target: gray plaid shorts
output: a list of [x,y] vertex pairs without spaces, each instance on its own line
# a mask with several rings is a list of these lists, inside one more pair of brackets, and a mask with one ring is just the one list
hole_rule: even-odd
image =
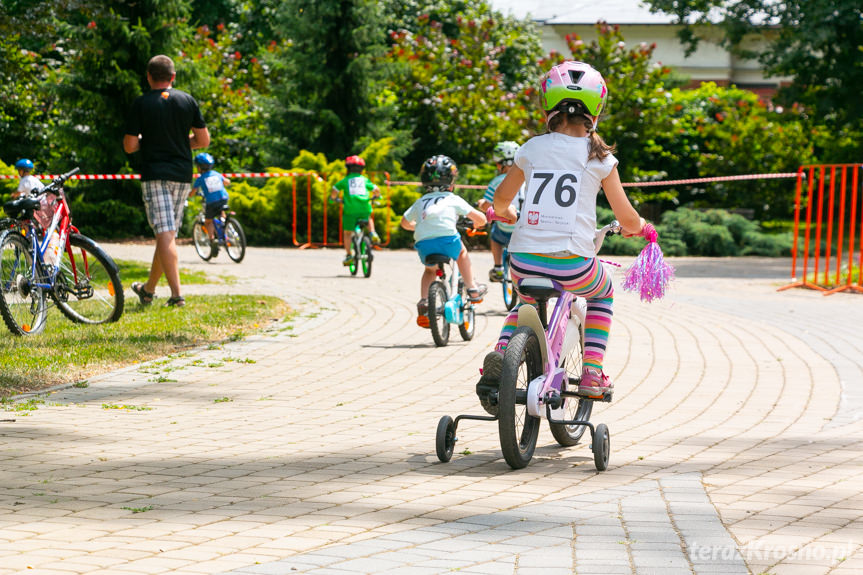
[[142,193],[147,215],[148,221],[155,234],[170,231],[177,232],[181,225],[186,200],[191,190],[191,184],[162,180],[142,181]]

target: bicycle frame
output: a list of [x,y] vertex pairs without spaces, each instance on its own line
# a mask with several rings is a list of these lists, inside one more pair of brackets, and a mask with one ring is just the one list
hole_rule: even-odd
[[[447,301],[444,309],[446,321],[451,324],[462,324],[464,321],[464,303],[460,287],[461,285],[461,276],[455,261],[451,259],[448,264],[439,263],[436,273],[437,281],[441,281],[446,287],[449,292]],[[447,264],[450,268],[450,275],[447,277],[446,268]]]

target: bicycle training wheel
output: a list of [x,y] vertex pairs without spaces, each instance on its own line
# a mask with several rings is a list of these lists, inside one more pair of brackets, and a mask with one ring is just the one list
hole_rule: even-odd
[[244,257],[246,249],[246,240],[243,228],[237,220],[232,217],[227,217],[224,228],[226,251],[230,259],[236,263],[240,263]]
[[[564,391],[576,391],[581,376],[582,368],[583,348],[580,336],[579,340],[563,360],[561,365],[565,370],[567,376],[563,382],[562,387]],[[594,401],[586,398],[564,397],[563,419],[570,421],[575,420],[588,421],[591,415]],[[548,423],[554,439],[562,446],[567,447],[576,445],[588,427],[583,425],[571,425]]]
[[433,339],[437,347],[444,346],[448,343],[450,331],[450,325],[447,321],[445,313],[445,305],[448,299],[448,296],[445,285],[439,281],[434,281],[429,288],[428,297],[428,307],[429,321]]
[[363,236],[360,246],[360,257],[361,265],[364,277],[368,278],[370,276],[372,269],[372,262],[374,257],[373,252],[373,247],[371,239],[367,236]]
[[5,231],[0,236],[0,313],[10,332],[16,335],[31,335],[41,333],[45,326],[47,313],[44,293],[42,289],[34,285],[32,247],[29,241],[14,231]]
[[543,373],[543,360],[537,336],[531,328],[522,327],[517,329],[510,340],[505,352],[499,389],[499,413],[498,418],[500,443],[505,460],[514,469],[524,468],[530,461],[534,452],[538,436],[540,419],[529,415],[527,408],[527,391],[529,382]]
[[124,308],[124,292],[116,264],[92,239],[79,234],[72,234],[69,239],[72,255],[70,259],[68,251],[63,256],[54,288],[50,293],[58,308],[67,318],[76,323],[97,324],[116,322],[122,316]]
[[463,305],[463,321],[458,326],[459,331],[461,336],[464,341],[469,341],[473,338],[475,331],[475,308],[474,304],[465,299],[466,304]]
[[518,303],[518,295],[510,275],[510,268],[508,256],[504,262],[503,269],[502,289],[505,306],[508,311],[512,310]]
[[208,234],[202,220],[196,220],[193,229],[193,240],[195,249],[198,255],[206,262],[216,255]]

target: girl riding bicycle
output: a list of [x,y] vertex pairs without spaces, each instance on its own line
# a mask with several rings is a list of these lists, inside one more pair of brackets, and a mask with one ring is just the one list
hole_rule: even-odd
[[[606,85],[600,73],[586,63],[567,61],[552,68],[542,79],[540,89],[542,110],[546,113],[547,133],[533,138],[521,146],[515,157],[514,164],[496,190],[493,205],[496,214],[515,224],[509,247],[513,283],[530,276],[556,279],[566,290],[587,299],[582,377],[578,389],[580,395],[596,399],[613,390],[612,381],[602,372],[612,315],[613,289],[611,278],[595,255],[596,197],[602,188],[625,236],[639,235],[646,224],[630,203],[621,184],[613,147],[606,144],[596,131],[598,119],[608,95]],[[504,350],[517,326],[518,310],[516,306],[506,318],[495,349],[486,355],[477,392],[486,410],[493,414],[496,407],[485,401],[489,391],[499,385]],[[511,203],[522,184],[526,184],[526,198],[519,217]],[[532,304],[536,301],[520,294],[525,303]]]
[[436,277],[437,267],[426,263],[426,256],[433,254],[443,254],[456,261],[460,272],[464,279],[470,301],[478,304],[487,290],[487,285],[475,283],[472,273],[471,261],[458,233],[457,222],[459,217],[468,217],[476,228],[486,225],[486,218],[482,213],[472,207],[462,198],[452,193],[458,170],[454,161],[446,155],[436,155],[425,161],[419,175],[426,192],[404,214],[400,224],[402,228],[414,232],[415,246],[421,261],[425,266],[421,281],[421,298],[417,304],[417,324],[421,327],[429,327],[427,291]]

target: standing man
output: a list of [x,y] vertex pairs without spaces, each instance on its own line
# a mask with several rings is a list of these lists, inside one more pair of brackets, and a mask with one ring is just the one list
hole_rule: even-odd
[[142,191],[148,219],[156,237],[156,246],[148,280],[144,285],[137,281],[130,286],[142,305],[149,305],[155,296],[155,290],[163,272],[172,292],[166,305],[180,307],[186,304],[181,292],[175,237],[182,221],[185,202],[190,192],[193,173],[192,162],[192,150],[207,147],[210,142],[210,136],[196,100],[188,94],[172,87],[176,75],[173,61],[166,55],[157,55],[150,60],[147,67],[147,79],[151,90],[135,99],[127,123],[123,144],[125,152],[130,154],[140,150],[142,163]]

